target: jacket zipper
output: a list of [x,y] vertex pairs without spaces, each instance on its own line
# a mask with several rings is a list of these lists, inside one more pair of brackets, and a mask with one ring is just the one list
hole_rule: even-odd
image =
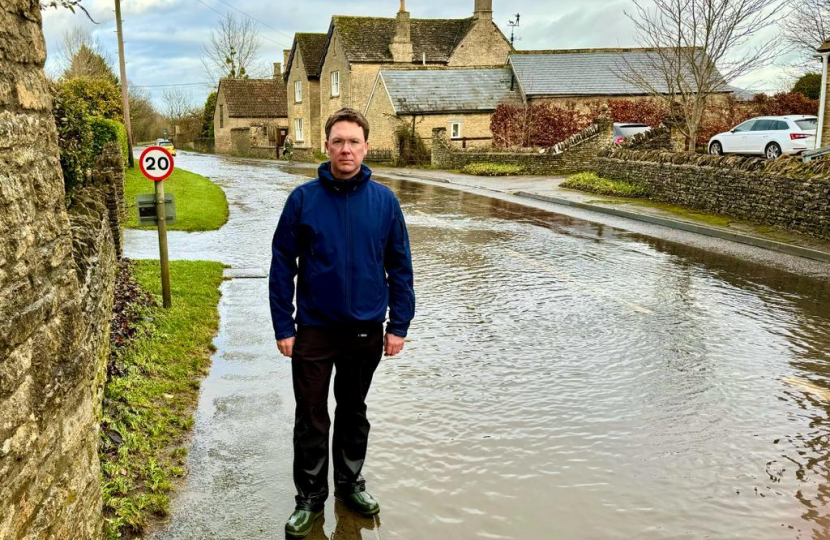
[[349,199],[351,198],[347,192],[346,197],[346,218],[347,222],[346,231],[346,297],[347,317],[351,318],[351,255],[352,245],[351,240],[352,228]]

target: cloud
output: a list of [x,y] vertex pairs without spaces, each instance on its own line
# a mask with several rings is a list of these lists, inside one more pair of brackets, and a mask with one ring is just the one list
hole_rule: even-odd
[[[126,42],[128,78],[132,83],[143,86],[200,83],[206,79],[201,62],[202,46],[223,15],[229,13],[245,19],[241,11],[258,20],[261,39],[261,62],[264,77],[270,74],[272,62],[282,62],[282,49],[290,47],[293,34],[299,31],[326,32],[333,14],[393,17],[398,8],[398,0],[356,0],[346,3],[341,0],[304,0],[300,2],[249,0],[123,0],[124,29]],[[625,11],[634,7],[630,0],[582,0],[576,4],[568,0],[494,0],[494,20],[506,35],[511,31],[507,24],[517,11],[521,16],[521,25],[516,29],[519,49],[543,49],[636,46],[633,23],[625,16]],[[63,34],[75,24],[89,28],[113,59],[118,59],[112,0],[83,0],[98,24],[91,24],[80,12],[74,15],[67,10],[47,10],[44,14],[44,27],[49,55],[47,67],[53,70]],[[407,7],[414,18],[458,18],[471,16],[475,0],[408,0]],[[769,67],[753,76],[752,84],[759,88],[773,87],[779,68]],[[210,90],[207,86],[191,86],[196,102],[203,102]],[[160,105],[161,89],[150,89],[154,101]]]

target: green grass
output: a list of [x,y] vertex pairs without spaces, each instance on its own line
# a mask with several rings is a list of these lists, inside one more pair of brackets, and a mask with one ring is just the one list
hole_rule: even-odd
[[646,191],[642,188],[623,181],[612,180],[600,177],[594,173],[583,172],[570,176],[567,180],[561,183],[560,187],[593,193],[603,195],[625,197],[643,197],[647,195]]
[[[220,323],[217,308],[220,295],[218,287],[222,281],[223,265],[215,262],[174,261],[170,263],[172,308],[165,310],[159,307],[145,308],[141,330],[132,343],[119,353],[112,370],[114,374],[105,386],[102,425],[99,452],[101,460],[106,539],[129,538],[140,533],[151,515],[167,515],[173,480],[184,475],[186,449],[182,446],[193,425],[192,412],[196,406],[200,382],[207,373],[214,348],[211,343]],[[157,296],[161,294],[158,261],[136,261],[132,271],[136,281],[145,289]]]
[[[227,200],[223,190],[206,177],[181,169],[175,169],[173,173],[164,183],[165,192],[175,195],[177,223],[167,226],[168,230],[177,230],[191,232],[217,230],[227,222],[229,212]],[[126,170],[125,189],[125,200],[128,210],[127,228],[155,229],[156,225],[139,227],[135,199],[138,194],[153,194],[155,189],[153,182],[145,178],[137,167]]]
[[504,176],[519,175],[524,173],[524,169],[522,166],[507,164],[485,163],[472,163],[465,166],[461,169],[462,173],[479,176]]

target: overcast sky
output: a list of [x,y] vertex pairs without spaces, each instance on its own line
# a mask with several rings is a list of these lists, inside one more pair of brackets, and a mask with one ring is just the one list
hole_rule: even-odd
[[[326,32],[333,14],[394,17],[399,5],[398,0],[357,0],[349,2],[326,0],[304,0],[288,2],[280,0],[122,0],[128,80],[134,84],[147,87],[157,105],[161,104],[162,85],[187,84],[195,103],[202,104],[210,90],[201,61],[203,45],[224,14],[229,13],[246,19],[241,10],[259,22],[263,76],[268,76],[273,62],[282,62],[282,50],[290,47],[294,32]],[[511,32],[508,23],[516,12],[521,13],[520,25],[516,30],[518,49],[553,49],[637,46],[633,25],[624,13],[633,7],[632,0],[493,0],[494,19],[508,38]],[[109,53],[111,61],[117,60],[113,0],[84,0],[83,4],[99,24],[91,24],[82,13],[51,9],[44,12],[44,28],[49,54],[46,71],[53,75],[57,73],[62,37],[67,30],[78,25],[88,28]],[[460,18],[471,16],[475,0],[408,0],[407,8],[415,18]],[[764,91],[780,90],[792,82],[786,78],[785,66],[792,60],[783,58],[781,65],[773,65],[734,82],[737,86]],[[778,33],[771,28],[769,36]]]

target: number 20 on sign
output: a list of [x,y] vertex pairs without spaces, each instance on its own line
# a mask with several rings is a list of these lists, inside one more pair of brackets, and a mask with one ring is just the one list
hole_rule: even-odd
[[143,175],[155,183],[156,219],[158,226],[162,290],[164,307],[168,308],[172,306],[170,287],[168,253],[166,229],[166,216],[164,186],[164,180],[170,176],[174,169],[174,160],[172,156],[166,149],[156,146],[151,146],[143,151],[139,160],[139,166]]

